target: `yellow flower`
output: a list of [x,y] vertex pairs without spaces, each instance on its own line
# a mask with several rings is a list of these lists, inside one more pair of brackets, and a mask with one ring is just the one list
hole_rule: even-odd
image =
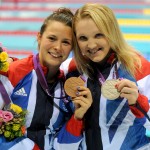
[[0,61],[2,62],[7,61],[8,57],[8,54],[5,52],[1,52],[0,55]]
[[10,131],[5,131],[4,134],[5,137],[8,138],[10,137],[11,133]]
[[18,114],[21,112],[22,112],[22,108],[20,106],[13,104],[11,104],[10,109],[11,109]]
[[0,70],[4,72],[7,72],[9,67],[9,63],[7,61],[2,64],[2,68]]
[[21,125],[19,124],[13,124],[12,129],[14,131],[18,131],[20,129]]

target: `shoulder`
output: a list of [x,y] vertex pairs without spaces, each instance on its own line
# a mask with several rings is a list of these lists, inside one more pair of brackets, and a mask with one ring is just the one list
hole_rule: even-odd
[[7,91],[10,86],[11,90],[13,88],[9,80],[6,76],[0,75],[0,80],[4,86]]
[[29,64],[33,64],[33,55],[30,55],[29,57],[21,59],[19,59],[15,61],[10,64],[10,68],[8,69],[12,69],[14,66],[16,68],[21,66],[26,67],[28,63]]
[[74,58],[70,58],[68,59],[61,64],[60,69],[63,70],[63,71],[65,75],[69,73],[69,72],[76,71],[77,70],[75,60]]
[[25,76],[30,72],[33,70],[33,55],[30,55],[29,57],[15,61],[11,63],[9,69],[8,73],[8,77],[11,82],[13,85],[14,86]]
[[149,75],[150,75],[150,62],[144,58],[145,57],[140,56],[141,62],[141,69],[137,71],[136,75],[136,79],[139,80]]

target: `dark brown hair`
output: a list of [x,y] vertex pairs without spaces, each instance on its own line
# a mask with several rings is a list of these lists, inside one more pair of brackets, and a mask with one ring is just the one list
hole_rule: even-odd
[[45,19],[43,25],[41,27],[40,32],[41,36],[45,30],[47,26],[49,21],[57,21],[63,23],[68,26],[72,28],[72,24],[73,16],[74,16],[70,9],[66,8],[62,8],[64,7],[60,8],[55,11]]

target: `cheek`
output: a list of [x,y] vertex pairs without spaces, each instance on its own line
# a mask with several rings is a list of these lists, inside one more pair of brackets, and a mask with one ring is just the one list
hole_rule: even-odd
[[110,49],[110,47],[107,43],[106,48],[106,53],[109,53]]
[[82,42],[78,42],[78,45],[81,51],[84,51],[85,47],[85,43]]
[[67,51],[68,56],[72,50],[72,47],[70,47]]
[[72,50],[72,46],[66,48],[65,46],[63,49],[64,53],[67,55],[69,55]]
[[110,49],[110,46],[106,39],[104,39],[103,42],[104,46],[108,49]]

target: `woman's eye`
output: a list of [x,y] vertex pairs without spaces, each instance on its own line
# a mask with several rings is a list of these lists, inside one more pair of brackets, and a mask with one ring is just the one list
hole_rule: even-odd
[[95,35],[96,38],[100,38],[104,35],[103,34],[99,33]]
[[52,41],[56,40],[56,38],[54,37],[50,37],[48,38]]
[[84,36],[80,36],[79,39],[79,40],[84,41],[88,40],[86,39],[88,38]]
[[68,41],[64,41],[63,42],[65,45],[69,45],[72,44]]

